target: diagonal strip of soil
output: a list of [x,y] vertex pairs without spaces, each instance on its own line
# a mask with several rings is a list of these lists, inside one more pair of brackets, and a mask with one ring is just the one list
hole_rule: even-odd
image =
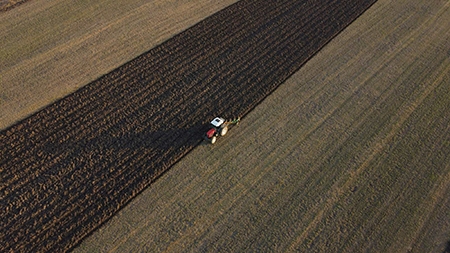
[[299,68],[322,47],[373,4],[376,0],[358,1],[354,0],[300,1],[273,1],[243,0],[219,12],[171,39],[19,123],[1,132],[0,145],[2,156],[0,161],[2,217],[0,224],[1,251],[63,251],[71,248],[110,217],[183,156],[201,142],[202,134],[208,121],[217,115],[228,117],[246,114]]

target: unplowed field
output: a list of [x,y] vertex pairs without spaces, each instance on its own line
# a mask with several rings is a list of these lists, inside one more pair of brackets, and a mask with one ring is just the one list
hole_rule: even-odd
[[216,115],[245,115],[338,33],[375,2],[373,1],[330,1],[317,2],[299,1],[242,1],[227,8],[83,88],[2,132],[0,137],[1,161],[1,202],[5,204],[2,210],[1,251],[37,250],[58,251],[69,249],[114,214],[180,158],[201,142],[201,135],[206,122]]

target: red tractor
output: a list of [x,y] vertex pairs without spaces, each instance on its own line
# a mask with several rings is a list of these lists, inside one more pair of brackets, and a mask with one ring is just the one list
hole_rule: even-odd
[[210,122],[211,127],[206,133],[205,138],[213,144],[216,142],[218,136],[223,136],[228,132],[228,128],[232,125],[236,125],[240,122],[240,118],[239,117],[235,119],[231,120],[226,120],[220,117],[216,117],[215,119]]

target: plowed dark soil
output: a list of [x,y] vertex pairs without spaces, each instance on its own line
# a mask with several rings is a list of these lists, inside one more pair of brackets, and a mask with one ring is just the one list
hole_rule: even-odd
[[20,5],[25,3],[26,2],[31,0],[0,0],[0,12],[4,12],[12,9]]
[[0,139],[1,161],[1,251],[66,251],[108,219],[172,165],[201,142],[206,123],[217,115],[228,117],[246,114],[299,68],[324,45],[373,4],[376,0],[358,1],[353,0],[339,1],[248,1],[244,0],[226,8],[166,42],[17,124],[1,132]]

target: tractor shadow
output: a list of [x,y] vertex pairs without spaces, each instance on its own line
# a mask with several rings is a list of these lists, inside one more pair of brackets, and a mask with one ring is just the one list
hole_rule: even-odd
[[108,136],[107,138],[98,140],[98,144],[104,147],[111,148],[143,149],[162,150],[162,151],[171,149],[184,147],[185,148],[192,148],[198,145],[203,139],[203,132],[205,128],[203,125],[196,125],[188,128],[176,128],[178,127],[163,129],[149,129],[137,132],[133,131],[130,131],[118,136]]
[[444,253],[450,253],[450,240],[449,240],[446,245],[446,247],[443,252]]
[[[176,126],[171,127],[158,125],[142,128],[138,130],[134,129],[121,130],[117,131],[109,131],[91,140],[86,146],[94,146],[100,148],[125,149],[146,149],[164,151],[183,148],[184,149],[191,149],[200,145],[202,146],[211,145],[209,141],[205,139],[205,134],[211,127],[209,122],[204,123],[198,122],[199,123],[194,123],[190,126],[181,128]],[[230,125],[230,129],[234,127]],[[120,134],[114,134],[114,132],[118,133]]]
[[94,157],[103,157],[107,155],[107,160],[119,160],[124,158],[128,154],[143,153],[147,155],[164,156],[169,156],[165,159],[171,159],[170,157],[174,150],[179,151],[175,153],[187,153],[195,147],[199,145],[207,145],[210,143],[204,139],[204,134],[208,128],[208,124],[196,124],[187,128],[182,128],[174,127],[165,129],[159,128],[153,129],[151,128],[135,130],[137,129],[113,129],[110,131],[105,131],[98,135],[82,138],[77,138],[60,143],[48,142],[44,144],[44,151],[50,154],[66,153],[70,157],[82,158],[81,160],[91,159],[92,155],[98,154]]

